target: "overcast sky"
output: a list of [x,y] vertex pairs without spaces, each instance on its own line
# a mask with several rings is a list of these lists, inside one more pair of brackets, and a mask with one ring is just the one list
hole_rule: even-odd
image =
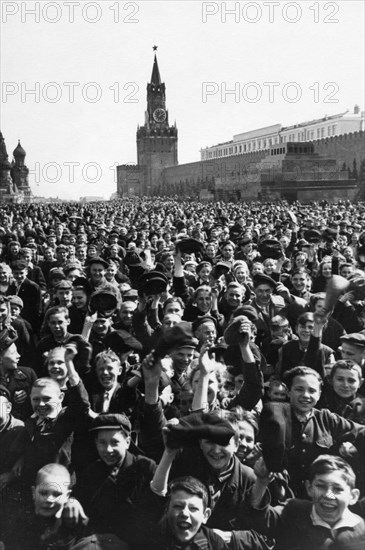
[[157,53],[161,76],[165,84],[170,123],[176,122],[179,133],[179,163],[200,160],[200,148],[231,139],[235,134],[277,123],[288,125],[352,109],[357,102],[364,110],[364,47],[363,38],[364,4],[360,0],[283,2],[275,1],[237,2],[157,1],[117,2],[101,1],[15,2],[2,0],[2,74],[2,129],[10,158],[19,138],[27,153],[26,162],[31,171],[30,182],[34,194],[76,199],[85,195],[99,195],[108,198],[116,189],[114,165],[136,162],[136,128],[143,124],[146,105],[146,85],[151,75],[154,45],[158,46]]

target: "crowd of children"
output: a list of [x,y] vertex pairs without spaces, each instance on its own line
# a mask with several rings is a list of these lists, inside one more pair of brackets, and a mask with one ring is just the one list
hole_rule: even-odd
[[365,546],[365,398],[363,383],[365,367],[365,206],[360,204],[215,203],[136,198],[100,204],[14,205],[0,208],[0,549],[18,550],[362,550]]

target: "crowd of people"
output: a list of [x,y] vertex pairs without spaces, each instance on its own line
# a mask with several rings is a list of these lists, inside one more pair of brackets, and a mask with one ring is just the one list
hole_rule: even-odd
[[365,267],[365,204],[348,202],[307,204],[198,202],[173,198],[133,198],[101,203],[25,204],[0,206],[0,549],[5,550],[214,550],[363,550],[365,543]]

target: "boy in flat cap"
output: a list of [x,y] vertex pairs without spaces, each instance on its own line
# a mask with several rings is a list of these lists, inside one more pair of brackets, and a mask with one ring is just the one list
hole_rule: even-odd
[[93,532],[104,533],[114,533],[123,541],[127,543],[134,549],[143,549],[148,547],[142,527],[148,523],[148,510],[144,503],[144,496],[149,494],[149,484],[154,474],[156,466],[154,461],[144,456],[136,456],[128,451],[131,441],[131,425],[129,419],[123,414],[101,414],[92,421],[90,432],[95,435],[95,443],[100,458],[93,463],[80,475],[74,488],[73,494],[81,504],[90,520],[90,528]]

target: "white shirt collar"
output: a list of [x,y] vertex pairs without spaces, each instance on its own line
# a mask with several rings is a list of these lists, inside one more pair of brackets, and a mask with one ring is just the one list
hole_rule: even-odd
[[311,519],[314,525],[321,526],[326,528],[330,530],[336,530],[345,527],[353,527],[357,525],[361,521],[361,517],[353,513],[348,509],[346,509],[343,515],[336,524],[332,526],[327,523],[323,520],[320,517],[316,511],[314,505],[313,506],[311,512]]

